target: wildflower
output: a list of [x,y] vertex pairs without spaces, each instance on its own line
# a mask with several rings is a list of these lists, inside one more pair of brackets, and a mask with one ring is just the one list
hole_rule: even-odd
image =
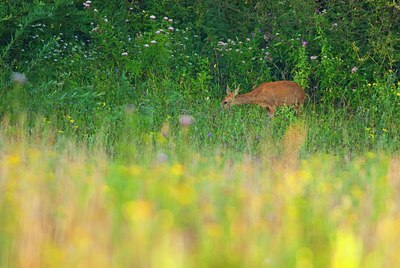
[[246,41],[249,42],[250,40],[250,38],[246,38]]
[[91,1],[87,1],[83,3],[84,7],[84,9],[89,9],[91,6],[92,2]]
[[144,44],[144,48],[145,46],[146,48],[150,46],[148,44]]
[[162,152],[158,152],[160,153],[157,153],[156,157],[156,161],[159,163],[164,163],[168,161],[168,155]]
[[160,29],[159,31],[158,29],[155,33],[156,35],[157,33],[157,35],[161,33]]
[[167,22],[168,18],[168,17],[165,16],[163,19],[164,20],[166,20]]
[[181,126],[186,127],[187,127],[193,124],[194,120],[194,118],[192,116],[188,115],[183,115],[179,118],[179,122]]
[[396,94],[399,98],[400,96],[400,92],[397,92]]
[[149,18],[153,20],[157,19],[156,18],[154,15],[150,15],[150,17]]
[[308,42],[303,40],[301,44],[302,44],[303,47],[306,47],[308,43]]
[[355,66],[356,67],[354,67],[351,69],[351,73],[356,73],[358,69],[359,68]]
[[27,83],[27,78],[25,74],[17,72],[13,72],[11,76],[11,79],[13,83],[23,85]]
[[151,40],[150,43],[152,44],[156,44],[158,42],[155,40]]
[[212,133],[210,132],[208,132],[208,136],[207,134],[208,138],[210,138],[212,137]]
[[174,31],[174,28],[171,26],[167,29],[172,32]]
[[309,58],[312,60],[317,60],[318,57],[314,55]]
[[216,44],[219,46],[225,46],[228,44],[223,42],[224,41],[220,41]]
[[385,128],[382,128],[383,133],[384,132],[388,132],[389,131]]
[[108,20],[107,18],[106,18],[104,18],[104,22],[106,22],[107,24]]
[[173,19],[168,19],[168,22],[171,23],[173,22]]
[[128,52],[124,52],[120,54],[123,56],[127,56],[128,54]]

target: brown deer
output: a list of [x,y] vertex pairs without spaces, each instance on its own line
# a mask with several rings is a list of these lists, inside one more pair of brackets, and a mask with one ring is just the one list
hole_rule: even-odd
[[229,108],[234,105],[245,104],[257,104],[263,108],[268,110],[270,117],[274,116],[277,107],[282,106],[293,106],[297,111],[304,102],[305,92],[297,83],[289,81],[278,81],[274,82],[264,82],[249,93],[242,94],[238,94],[240,88],[236,88],[232,93],[228,85],[226,90],[227,96],[223,99],[222,104],[225,109]]

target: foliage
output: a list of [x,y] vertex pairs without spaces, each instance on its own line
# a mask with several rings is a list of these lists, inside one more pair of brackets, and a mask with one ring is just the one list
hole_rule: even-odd
[[[74,266],[195,267],[199,266],[232,267],[379,267],[400,262],[393,250],[399,241],[398,206],[400,131],[400,19],[400,6],[394,1],[381,0],[373,1],[263,1],[181,0],[111,1],[50,0],[46,1],[0,1],[0,267],[24,266],[45,267]],[[239,88],[241,93],[248,92],[263,81],[293,80],[306,89],[307,99],[299,115],[290,107],[279,108],[274,119],[269,118],[264,110],[252,105],[223,110],[220,104],[227,86]]]

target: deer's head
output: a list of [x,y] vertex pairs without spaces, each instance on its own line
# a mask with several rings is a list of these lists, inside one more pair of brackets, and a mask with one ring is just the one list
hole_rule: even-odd
[[227,94],[225,98],[223,99],[222,104],[222,105],[224,109],[229,109],[232,105],[236,104],[234,102],[235,98],[239,91],[239,88],[237,88],[232,92],[229,87],[228,85],[226,91]]

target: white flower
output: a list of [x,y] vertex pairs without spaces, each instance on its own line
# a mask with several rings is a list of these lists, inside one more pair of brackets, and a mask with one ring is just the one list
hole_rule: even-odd
[[146,48],[150,46],[148,44],[144,44],[144,48],[145,46]]
[[167,29],[172,32],[173,30],[174,32],[174,28],[171,26]]
[[13,72],[11,75],[11,79],[13,83],[19,84],[22,85],[26,84],[28,80],[27,79],[26,75],[22,73],[17,72]]
[[158,42],[155,40],[151,40],[150,44],[151,43],[152,44],[156,44]]
[[157,19],[156,18],[154,15],[150,15],[150,17],[149,18],[153,20]]
[[318,57],[314,55],[309,58],[312,60],[317,60]]
[[168,19],[168,20],[171,24],[173,21],[173,19]]
[[158,30],[154,33],[156,34],[160,34],[161,32],[162,31]]
[[128,52],[124,52],[120,54],[123,56],[127,56],[128,54]]
[[168,20],[168,17],[165,16],[163,19],[164,20]]

